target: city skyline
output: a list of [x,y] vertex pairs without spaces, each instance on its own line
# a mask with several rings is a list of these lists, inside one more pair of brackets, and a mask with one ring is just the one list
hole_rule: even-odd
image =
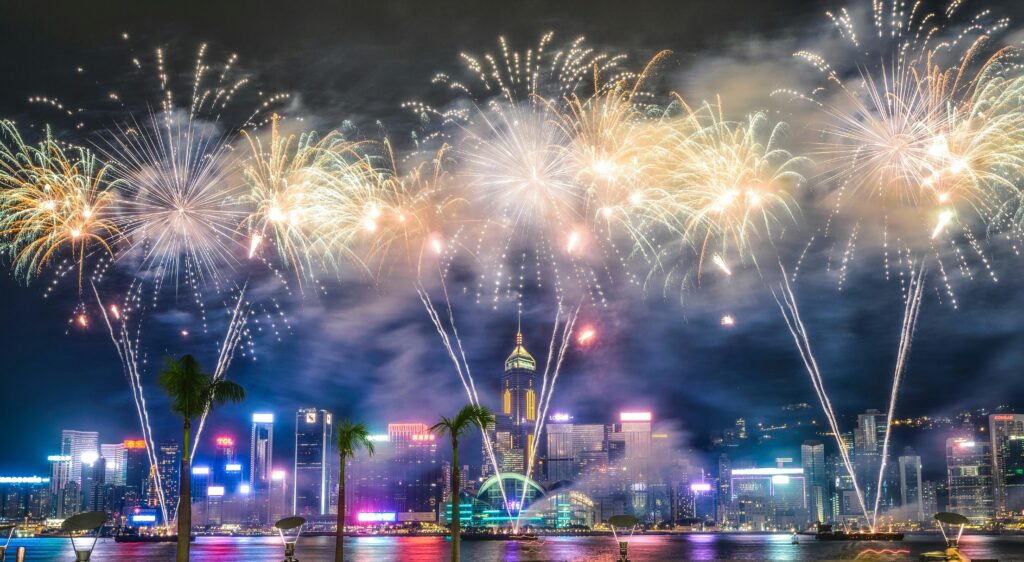
[[[25,5],[0,22],[0,47],[10,54],[11,84],[0,93],[0,280],[8,419],[17,426],[0,450],[2,517],[59,518],[83,511],[104,511],[113,525],[180,521],[182,558],[188,521],[208,532],[267,527],[278,516],[297,514],[325,533],[346,505],[354,524],[394,523],[433,533],[460,513],[466,528],[596,529],[618,515],[635,515],[643,526],[751,531],[806,529],[814,522],[879,530],[886,520],[912,532],[932,525],[935,511],[956,511],[980,528],[1024,527],[1024,358],[1022,248],[1024,241],[1024,48],[1024,4],[1010,0],[971,2],[832,0],[686,5],[660,0],[627,11],[611,2],[526,3],[469,10],[455,3],[325,6],[277,14],[232,1],[209,11],[196,3],[167,15],[117,0],[84,14]],[[490,409],[494,424],[459,437],[447,418],[467,405]],[[471,423],[487,426],[488,415],[470,408]],[[207,389],[191,404],[188,385]]]

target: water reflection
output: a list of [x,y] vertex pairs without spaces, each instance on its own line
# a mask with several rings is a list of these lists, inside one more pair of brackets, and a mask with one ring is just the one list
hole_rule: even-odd
[[[767,560],[780,561],[853,560],[865,548],[897,548],[909,550],[908,554],[887,560],[916,561],[923,552],[940,549],[942,543],[939,535],[911,535],[903,543],[841,543],[819,542],[803,536],[799,544],[792,544],[789,534],[768,535],[702,533],[698,534],[653,536],[634,536],[630,543],[630,557],[633,562],[671,562],[687,560]],[[497,560],[523,562],[558,561],[611,562],[617,559],[617,547],[612,537],[547,537],[532,542],[472,541],[463,543],[463,560],[467,562],[491,562]],[[357,562],[374,562],[385,560],[400,562],[433,562],[445,560],[449,554],[449,541],[440,537],[359,537],[346,539],[346,560]],[[282,558],[282,548],[277,537],[238,538],[202,537],[192,547],[193,562],[238,562],[276,561]],[[99,542],[93,559],[102,562],[171,562],[174,558],[174,544],[117,544],[107,538]],[[963,542],[965,554],[974,557],[1021,561],[1024,551],[1024,536],[966,536]],[[27,546],[29,561],[65,561],[74,559],[69,540],[48,538],[44,539],[18,539],[12,542],[12,551],[18,546]],[[306,561],[330,560],[333,555],[333,537],[305,537],[299,542],[298,557]]]

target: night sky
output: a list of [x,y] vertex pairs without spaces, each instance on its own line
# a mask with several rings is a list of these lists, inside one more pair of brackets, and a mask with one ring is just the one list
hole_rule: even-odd
[[[659,69],[659,81],[691,98],[722,92],[727,105],[741,112],[757,108],[771,90],[804,71],[790,54],[828,31],[823,13],[834,3],[745,0],[730,2],[510,2],[506,3],[372,2],[292,3],[248,2],[175,2],[21,3],[6,7],[0,22],[0,52],[4,53],[0,116],[28,124],[68,129],[66,120],[25,103],[29,95],[50,94],[81,107],[97,104],[128,60],[121,33],[140,54],[165,45],[186,73],[198,43],[207,41],[216,55],[233,52],[262,88],[293,93],[292,111],[320,130],[345,127],[368,139],[392,138],[399,151],[407,150],[412,118],[399,104],[429,96],[432,75],[456,68],[458,53],[492,51],[502,33],[515,45],[530,45],[548,29],[563,43],[582,33],[599,48],[627,52],[634,68],[663,48],[674,53]],[[584,421],[611,422],[620,410],[648,408],[675,427],[685,442],[701,448],[709,433],[741,417],[757,420],[792,402],[818,403],[769,289],[776,267],[770,257],[761,274],[749,265],[727,280],[710,279],[683,292],[612,285],[607,308],[585,307],[581,318],[600,333],[593,348],[571,350],[552,407]],[[286,454],[294,409],[317,405],[383,430],[387,422],[432,421],[465,403],[463,391],[404,270],[379,282],[354,274],[319,295],[273,295],[285,307],[292,328],[277,339],[267,332],[254,334],[255,357],[238,357],[228,376],[247,387],[248,401],[216,411],[202,447],[225,431],[247,442],[249,414],[257,410],[277,413],[281,459]],[[0,275],[4,395],[3,418],[8,428],[0,457],[0,473],[44,473],[46,455],[58,452],[60,429],[99,430],[104,443],[139,435],[134,407],[113,346],[102,328],[68,329],[67,321],[79,299],[75,281],[65,277],[52,298],[42,298],[47,275],[29,287],[5,273]],[[984,244],[1000,281],[978,274],[972,282],[953,276],[959,308],[932,286],[926,296],[897,413],[901,416],[948,414],[963,409],[1002,405],[1024,409],[1024,388],[1019,383],[1024,357],[1022,260],[999,243]],[[886,408],[902,306],[898,282],[885,279],[878,251],[860,249],[840,290],[832,247],[815,247],[805,259],[796,290],[833,401],[848,429],[857,411]],[[455,311],[478,384],[496,405],[499,372],[515,335],[515,307],[507,303],[495,310],[460,295],[456,279]],[[171,415],[152,380],[162,355],[192,352],[208,363],[213,362],[216,334],[180,337],[179,330],[196,322],[185,307],[154,315],[147,325],[148,398],[157,438],[180,438],[179,422]],[[543,357],[553,318],[553,296],[542,289],[524,296],[523,328],[528,349]],[[820,218],[811,208],[804,227],[787,233],[779,254],[791,265]],[[1024,20],[1024,3],[985,4],[1017,21]],[[733,328],[718,325],[723,313],[737,318]],[[798,136],[814,137],[795,118]]]

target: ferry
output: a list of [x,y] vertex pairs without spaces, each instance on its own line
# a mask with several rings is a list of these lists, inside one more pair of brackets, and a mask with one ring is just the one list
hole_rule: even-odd
[[818,530],[814,535],[817,540],[826,541],[902,541],[905,533],[888,531],[878,531],[874,532],[866,531],[833,531],[831,525],[822,524],[818,526]]

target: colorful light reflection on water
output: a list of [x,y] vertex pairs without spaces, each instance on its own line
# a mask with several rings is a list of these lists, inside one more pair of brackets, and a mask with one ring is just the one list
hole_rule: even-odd
[[[911,535],[903,543],[848,543],[818,542],[810,537],[800,537],[800,544],[792,544],[789,534],[731,534],[694,533],[690,534],[635,536],[630,542],[630,557],[633,562],[671,562],[689,560],[769,560],[776,561],[853,560],[865,548],[891,548],[895,545],[909,553],[884,557],[879,560],[907,562],[919,560],[921,553],[940,549],[942,543],[939,534]],[[462,559],[467,562],[513,561],[518,562],[562,561],[585,562],[611,562],[617,559],[617,548],[611,537],[547,537],[535,542],[471,541],[463,544]],[[448,559],[449,541],[441,537],[393,537],[352,537],[346,541],[346,560],[357,562],[433,562]],[[192,545],[192,562],[236,562],[278,561],[282,558],[282,548],[277,537],[201,537]],[[92,560],[107,562],[171,562],[174,558],[174,544],[119,544],[104,538],[98,545]],[[1024,536],[966,536],[963,551],[969,556],[1004,560],[1024,560]],[[19,539],[12,541],[11,552],[18,546],[27,546],[29,561],[63,561],[75,559],[67,539],[47,538],[43,539]],[[299,542],[298,557],[306,562],[315,562],[333,559],[333,537],[305,537]]]

